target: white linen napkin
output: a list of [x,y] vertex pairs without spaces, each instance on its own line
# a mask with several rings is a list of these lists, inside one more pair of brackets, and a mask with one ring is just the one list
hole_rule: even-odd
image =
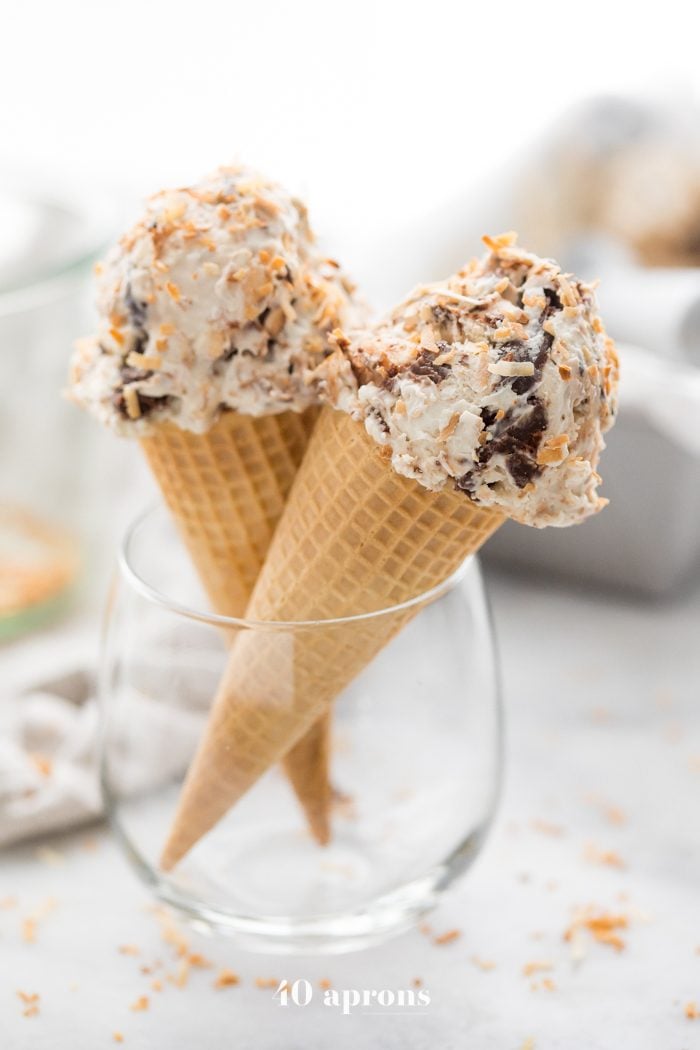
[[[103,810],[98,781],[98,711],[92,677],[80,669],[59,678],[38,684],[27,692],[18,691],[1,699],[0,708],[0,846],[48,832],[70,828],[100,816]],[[177,708],[156,702],[134,691],[121,699],[120,726],[138,726],[138,732],[128,732],[128,740],[112,735],[109,746],[119,757],[114,763],[114,790],[126,795],[153,790],[184,773],[202,724],[202,709]]]

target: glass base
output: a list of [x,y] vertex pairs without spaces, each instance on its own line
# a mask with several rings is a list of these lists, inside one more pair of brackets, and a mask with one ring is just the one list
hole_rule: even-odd
[[[501,764],[498,684],[490,625],[477,565],[471,559],[434,593],[407,607],[357,614],[342,620],[279,624],[227,621],[226,635],[189,595],[187,580],[197,589],[193,570],[163,512],[144,516],[130,534],[122,556],[142,567],[143,579],[124,561],[109,611],[101,672],[103,797],[120,842],[136,871],[156,897],[197,928],[231,936],[243,947],[270,953],[339,953],[365,948],[408,929],[433,908],[449,885],[466,870],[479,852],[497,800]],[[313,839],[304,789],[301,806],[279,756],[296,720],[308,718],[311,697],[321,711],[321,698],[333,714],[320,757],[329,791],[330,842],[322,847]],[[194,790],[188,776],[213,703],[237,647],[256,656],[224,704],[232,702],[230,734],[212,760],[213,777],[185,817],[194,841],[167,871],[161,861],[184,795]],[[331,702],[326,679],[317,670],[327,659],[340,661],[352,678]],[[268,754],[248,756],[259,703],[265,712]],[[172,604],[165,596],[174,584],[186,586],[182,601]],[[389,617],[394,626],[378,626],[376,617]],[[152,579],[166,590],[148,590]]]
[[[175,911],[177,917],[202,934],[230,936],[243,949],[263,953],[286,955],[343,954],[379,944],[410,929],[437,905],[448,886],[469,867],[480,851],[487,831],[485,826],[473,833],[447,861],[427,874],[350,912],[340,913],[330,912],[302,918],[263,915],[256,909],[256,902],[265,895],[264,881],[266,873],[282,867],[289,880],[290,899],[299,900],[298,881],[308,877],[308,867],[296,836],[282,837],[259,843],[259,848],[245,851],[246,882],[241,884],[238,866],[237,896],[250,895],[251,915],[206,903],[184,894],[165,877],[156,873],[125,845],[132,862],[157,899]],[[349,874],[360,873],[371,865],[371,859],[359,845],[348,841],[335,843],[320,866],[327,875],[326,886],[308,887],[312,896],[315,889],[328,889],[336,878],[344,885]],[[229,862],[235,867],[237,858],[232,856]],[[217,871],[217,881],[225,873]],[[117,826],[114,831],[124,840]]]

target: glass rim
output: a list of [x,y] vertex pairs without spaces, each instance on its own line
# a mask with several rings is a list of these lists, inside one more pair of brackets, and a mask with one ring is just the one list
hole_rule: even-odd
[[168,611],[192,620],[220,628],[290,630],[335,626],[381,618],[416,607],[429,604],[453,590],[465,577],[475,559],[475,554],[468,555],[456,570],[435,586],[405,601],[367,612],[338,617],[307,620],[257,620],[244,617],[232,617],[190,607],[170,597],[145,579],[133,566],[130,549],[137,533],[147,520],[166,509],[158,502],[153,502],[134,519],[127,529],[118,551],[117,564],[120,574],[136,593],[150,602]]

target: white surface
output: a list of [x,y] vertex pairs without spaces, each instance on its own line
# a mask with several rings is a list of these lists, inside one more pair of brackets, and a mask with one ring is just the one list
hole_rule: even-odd
[[[36,0],[15,7],[3,26],[3,60],[0,66],[0,95],[5,101],[0,155],[7,165],[105,185],[129,185],[140,191],[190,181],[217,164],[236,158],[258,166],[308,196],[314,223],[352,273],[363,279],[367,243],[430,209],[435,201],[473,186],[479,176],[505,165],[510,171],[526,143],[570,103],[590,93],[675,88],[686,94],[700,85],[696,38],[683,0],[666,0],[662,13],[636,11],[632,33],[627,6],[591,0],[584,11],[564,5],[554,17],[514,0],[503,0],[498,9],[451,0],[393,0],[330,4],[317,0],[278,0],[240,5],[221,0],[202,0],[194,7],[169,0],[123,0],[118,6],[99,0]],[[470,242],[461,254],[461,261],[477,247]]]
[[[2,1050],[88,1050],[112,1044],[112,1032],[121,1030],[127,1050],[173,1050],[194,1046],[203,1050],[283,1050],[362,1047],[425,1049],[520,1050],[529,1036],[538,1050],[692,1050],[700,1044],[700,1022],[684,1018],[684,1004],[700,1000],[698,810],[700,795],[700,720],[698,712],[700,593],[670,606],[637,605],[494,578],[492,589],[504,663],[508,726],[508,776],[498,826],[476,868],[430,920],[436,934],[459,927],[461,938],[439,948],[418,931],[363,954],[320,960],[246,955],[230,943],[191,935],[192,947],[214,961],[214,970],[193,970],[188,987],[151,991],[140,966],[161,959],[167,973],[175,970],[172,951],[162,940],[147,897],[102,830],[82,833],[5,852],[0,867],[0,897],[17,896],[18,906],[0,910],[0,1006]],[[281,1008],[268,989],[255,988],[255,977],[329,979],[335,988],[400,989],[419,976],[433,1001],[423,1011],[345,1016],[321,1004],[318,986],[312,1006]],[[622,953],[585,938],[586,957],[576,963],[562,936],[576,906],[588,904],[631,917]],[[37,923],[36,944],[23,943],[20,922],[53,896],[57,907]],[[627,866],[622,870],[583,859],[587,843],[618,852]],[[211,985],[220,966],[229,966],[242,976],[241,986],[215,991]],[[16,990],[40,993],[40,1015],[24,1018]],[[524,977],[522,967],[532,961],[550,961],[552,972]],[[129,1006],[142,994],[150,995],[150,1010],[132,1013]],[[605,812],[613,804],[625,815],[624,824],[611,823]],[[496,963],[486,973],[470,962],[473,955]],[[118,954],[123,944],[137,945],[140,957]],[[557,989],[531,986],[551,977]],[[546,833],[537,821],[556,826],[560,834]]]

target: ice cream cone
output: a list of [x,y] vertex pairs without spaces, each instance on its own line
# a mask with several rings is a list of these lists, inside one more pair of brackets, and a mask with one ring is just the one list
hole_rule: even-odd
[[[305,206],[277,184],[244,166],[225,166],[189,186],[164,190],[148,198],[141,214],[96,267],[98,320],[96,333],[78,344],[71,365],[69,396],[118,433],[141,441],[216,610],[242,616],[308,436],[300,414],[318,405],[318,392],[308,380],[332,349],[331,335],[339,325],[354,327],[366,320],[367,309],[337,262],[318,253]],[[297,769],[290,757],[290,775],[300,795],[311,774],[309,763],[315,743],[318,756],[314,785],[324,767],[326,746],[320,728],[304,749],[304,763]],[[312,822],[322,838],[317,809]]]
[[[224,413],[211,429],[202,435],[186,431],[170,423],[157,427],[151,435],[141,439],[140,444],[214,609],[220,614],[235,617],[243,616],[318,414],[314,407],[301,414],[290,412],[256,418],[233,412]],[[327,842],[330,792],[328,781],[328,720],[324,716],[284,759],[285,771],[318,841]]]
[[234,618],[243,616],[318,413],[313,409],[301,414],[293,412],[257,417],[226,411],[209,431],[199,435],[165,423],[139,442],[215,611]]
[[263,621],[314,621],[375,611],[380,615],[309,628],[259,630],[242,633],[235,643],[202,740],[187,777],[174,822],[160,862],[170,870],[267,769],[299,741],[329,709],[329,704],[419,610],[420,605],[378,613],[421,594],[445,580],[505,519],[500,512],[476,506],[465,494],[450,490],[432,492],[397,474],[360,424],[341,412],[323,409],[247,609],[248,618]]

